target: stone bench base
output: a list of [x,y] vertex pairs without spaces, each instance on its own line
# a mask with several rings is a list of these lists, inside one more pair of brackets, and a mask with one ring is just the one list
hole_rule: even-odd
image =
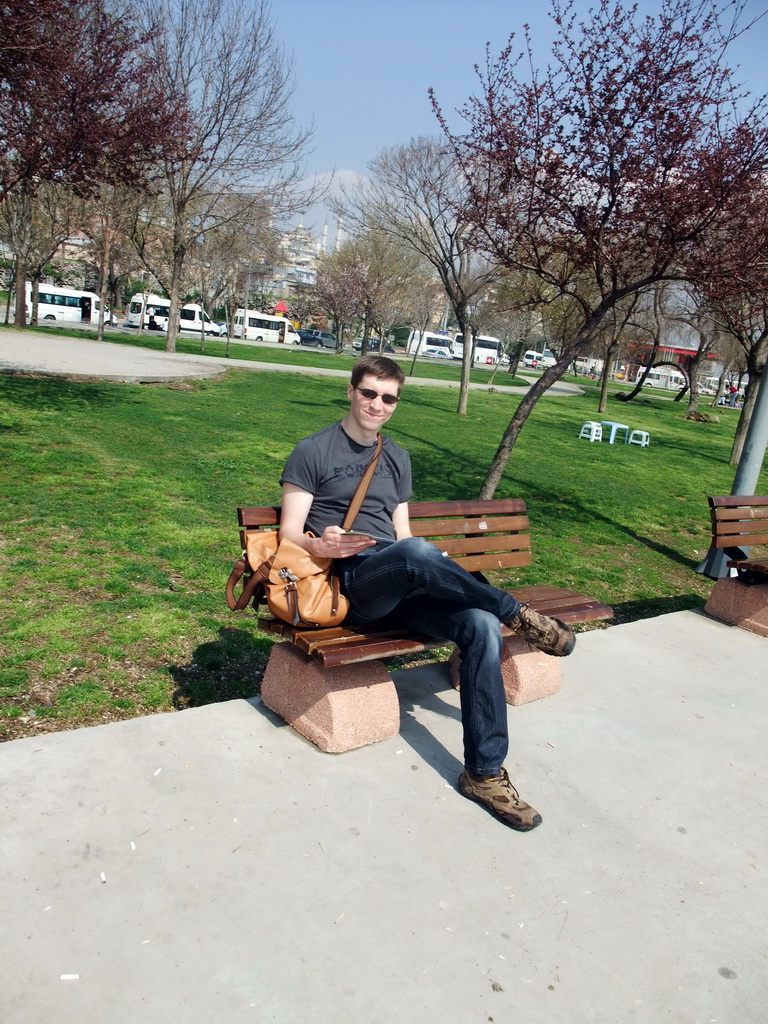
[[[547,696],[559,691],[561,683],[561,659],[540,652],[518,636],[504,637],[501,665],[507,704],[515,706]],[[448,660],[453,687],[459,689],[460,654],[456,649]]]
[[273,646],[262,683],[261,696],[265,704],[295,729],[325,752],[340,753],[395,736],[400,730],[400,708],[395,686],[383,662],[371,661],[324,670],[318,662],[299,651],[288,641]]
[[734,578],[725,577],[716,582],[704,611],[714,617],[733,624],[764,637],[768,637],[768,584],[749,585]]
[[[381,661],[371,661],[325,670],[318,662],[299,651],[289,641],[274,645],[262,682],[261,695],[264,704],[300,733],[325,752],[340,753],[393,737],[400,732],[400,710],[396,689],[389,673]],[[507,703],[518,705],[556,692],[560,686],[561,669],[559,660],[537,651],[518,637],[505,638],[502,665]],[[459,661],[456,650],[449,661],[452,681],[457,686]]]

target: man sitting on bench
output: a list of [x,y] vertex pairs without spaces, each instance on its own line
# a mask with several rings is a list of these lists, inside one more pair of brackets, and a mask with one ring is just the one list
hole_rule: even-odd
[[376,450],[377,435],[395,411],[405,379],[401,366],[387,357],[367,357],[356,362],[347,391],[351,409],[343,419],[299,442],[287,462],[281,478],[283,491],[280,533],[316,556],[339,560],[340,582],[352,608],[346,622],[357,625],[380,620],[454,641],[461,655],[460,694],[464,744],[464,771],[457,782],[461,794],[482,804],[503,823],[519,831],[528,831],[542,823],[540,814],[520,798],[502,765],[508,750],[507,710],[501,668],[502,642],[500,621],[548,655],[565,656],[572,651],[576,640],[571,629],[561,621],[541,615],[506,592],[481,581],[443,555],[436,545],[411,535],[407,508],[412,486],[409,454],[389,438],[384,438],[377,469],[351,532],[345,534],[340,525],[358,484]]

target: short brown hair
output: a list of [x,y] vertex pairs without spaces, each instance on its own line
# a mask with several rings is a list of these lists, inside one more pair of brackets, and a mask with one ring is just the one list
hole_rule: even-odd
[[405,375],[400,365],[393,360],[382,356],[367,356],[358,360],[353,368],[351,376],[351,385],[356,388],[367,373],[379,379],[396,381],[399,389],[404,385]]

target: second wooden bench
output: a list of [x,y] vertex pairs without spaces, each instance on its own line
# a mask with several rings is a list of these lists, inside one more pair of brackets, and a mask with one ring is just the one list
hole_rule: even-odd
[[728,567],[736,571],[736,578],[725,577],[717,581],[705,607],[707,614],[764,636],[768,636],[768,558],[746,553],[743,549],[768,545],[768,495],[730,495],[708,497],[712,529],[711,547],[725,550],[733,556],[727,562]]

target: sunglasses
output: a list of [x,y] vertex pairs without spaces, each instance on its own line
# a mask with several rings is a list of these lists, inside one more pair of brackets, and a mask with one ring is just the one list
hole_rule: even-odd
[[393,406],[399,401],[399,397],[388,393],[381,394],[371,389],[356,387],[355,388],[367,401],[372,401],[379,397],[386,406]]

